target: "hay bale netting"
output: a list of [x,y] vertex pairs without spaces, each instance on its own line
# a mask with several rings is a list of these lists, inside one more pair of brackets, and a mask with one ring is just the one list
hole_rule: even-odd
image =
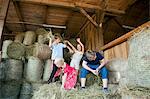
[[7,60],[6,61],[5,74],[6,78],[5,76],[5,80],[21,80],[22,79],[23,67],[23,62],[21,60],[9,59]]
[[4,42],[3,40],[2,53],[2,58],[5,58],[3,59],[8,58],[10,57],[7,55],[7,49],[9,45],[14,41],[11,40],[5,40]]
[[16,42],[12,42],[8,47],[7,53],[10,58],[17,59],[22,59],[25,55],[25,47],[22,43]]
[[24,33],[17,33],[15,37],[15,38],[14,42],[18,42],[22,43],[24,38]]
[[[150,27],[148,28],[144,27],[146,28],[140,31],[140,32],[136,34],[132,37],[131,38],[129,41],[129,49],[130,47],[129,51],[128,64],[128,71],[126,72],[128,79],[128,85],[130,85],[131,86],[136,84],[137,86],[141,86],[150,88],[150,42],[149,44],[150,40]],[[135,76],[136,74],[136,78]]]
[[51,51],[48,45],[44,44],[40,44],[36,43],[35,46],[34,51],[33,49],[33,53],[34,57],[38,57],[39,59],[46,60],[44,59],[49,59],[51,54]]
[[31,99],[32,97],[32,85],[30,83],[24,82],[22,85],[19,99]]
[[1,90],[2,90],[0,99],[18,99],[18,96],[20,91],[20,87],[21,83],[20,82],[12,81],[10,82],[3,82],[2,85]]
[[43,73],[43,62],[38,58],[34,57],[30,57],[28,60],[27,66],[26,69],[25,76],[26,80],[32,82],[36,82],[40,81]]
[[34,43],[36,39],[36,35],[35,32],[31,31],[27,31],[26,33],[25,31],[25,35],[24,39],[23,44],[28,45],[30,45]]
[[43,80],[44,81],[48,81],[49,78],[52,71],[52,64],[53,66],[52,61],[53,60],[49,59],[47,60],[46,61],[44,67]]

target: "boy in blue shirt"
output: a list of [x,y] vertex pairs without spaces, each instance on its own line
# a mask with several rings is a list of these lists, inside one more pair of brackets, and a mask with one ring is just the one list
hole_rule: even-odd
[[86,75],[90,72],[91,72],[95,75],[101,74],[102,78],[103,86],[103,90],[104,92],[108,92],[108,85],[107,87],[108,79],[108,71],[104,65],[108,62],[105,60],[104,61],[104,57],[98,52],[92,51],[87,51],[85,54],[84,58],[83,56],[83,60],[82,64],[83,68],[81,68],[80,72],[81,84],[81,88],[85,88],[86,79]]

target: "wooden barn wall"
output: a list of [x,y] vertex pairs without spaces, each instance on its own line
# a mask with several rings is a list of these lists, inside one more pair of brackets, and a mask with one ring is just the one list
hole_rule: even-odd
[[128,42],[126,41],[122,43],[111,48],[104,51],[104,57],[109,60],[116,58],[120,58],[127,59],[128,57]]
[[[98,32],[98,30],[90,21],[89,24],[82,30],[80,34],[80,38],[82,38],[85,45],[85,49],[88,50],[92,50],[99,51],[100,50],[100,46],[101,47],[104,45],[103,40],[102,27],[100,30],[102,31]],[[95,22],[96,18],[96,17],[93,18]]]

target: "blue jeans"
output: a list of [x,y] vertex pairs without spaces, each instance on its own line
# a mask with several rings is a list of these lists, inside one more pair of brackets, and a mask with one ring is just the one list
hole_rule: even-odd
[[[106,67],[105,66],[101,68],[99,72],[99,73],[102,77],[102,79],[108,79],[108,71]],[[86,78],[86,75],[91,71],[86,70],[88,69],[82,68],[81,67],[80,74],[80,78]],[[96,70],[99,66],[100,65],[88,65],[91,69]]]

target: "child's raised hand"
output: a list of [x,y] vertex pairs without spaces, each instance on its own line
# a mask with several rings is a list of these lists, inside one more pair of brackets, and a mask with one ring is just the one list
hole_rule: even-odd
[[78,41],[76,42],[80,42],[80,38],[75,39]]
[[65,40],[62,42],[67,43],[68,43],[68,40]]

